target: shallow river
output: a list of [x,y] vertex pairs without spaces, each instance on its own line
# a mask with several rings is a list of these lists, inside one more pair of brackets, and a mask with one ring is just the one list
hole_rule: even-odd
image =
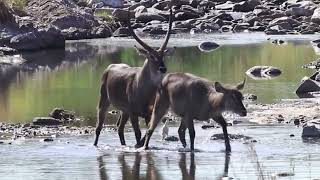
[[[132,146],[135,142],[129,125],[126,135],[128,147],[121,147],[116,132],[105,132],[100,139],[101,148],[97,149],[92,146],[93,136],[69,137],[59,137],[53,142],[39,142],[39,139],[25,140],[15,140],[12,145],[6,143],[0,146],[0,179],[183,179],[220,179],[224,177],[239,179],[276,179],[283,175],[283,179],[320,179],[320,158],[319,141],[302,141],[301,136],[301,129],[290,126],[258,126],[250,124],[229,127],[229,132],[234,134],[238,133],[253,137],[258,142],[246,144],[241,141],[235,141],[231,143],[233,150],[229,157],[224,154],[224,142],[208,140],[213,133],[221,133],[221,129],[201,130],[200,124],[196,124],[196,153],[189,153],[181,152],[181,145],[177,142],[162,142],[157,131],[152,138],[150,151],[138,153]],[[0,122],[31,122],[34,116],[45,116],[55,107],[61,107],[74,111],[85,119],[82,125],[94,125],[100,78],[103,71],[110,63],[126,63],[133,66],[140,66],[143,62],[143,57],[138,56],[133,47],[133,40],[121,39],[72,41],[68,42],[65,50],[54,50],[23,54],[29,66],[40,67],[35,71],[20,71],[12,70],[2,73],[0,77]],[[280,37],[289,41],[284,45],[274,45],[263,35],[246,35],[225,35],[200,37],[172,38],[169,46],[177,46],[173,56],[166,58],[166,64],[170,72],[180,71],[193,73],[211,80],[226,83],[238,83],[244,79],[246,70],[255,65],[270,65],[278,67],[282,70],[281,76],[271,80],[254,80],[247,77],[247,83],[244,92],[256,94],[260,103],[272,103],[280,99],[297,98],[294,92],[302,77],[310,75],[313,71],[300,68],[301,66],[317,58],[316,49],[311,46],[310,41],[316,36]],[[200,52],[196,45],[205,39],[217,42],[223,46],[209,53]],[[171,124],[170,135],[177,135],[177,124]],[[156,40],[147,40],[156,47],[162,41]],[[115,117],[107,123],[114,124]],[[296,137],[289,137],[292,133]]]

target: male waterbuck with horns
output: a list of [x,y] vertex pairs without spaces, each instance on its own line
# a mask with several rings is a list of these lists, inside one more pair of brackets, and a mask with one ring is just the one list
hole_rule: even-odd
[[180,126],[178,130],[179,137],[183,147],[186,147],[185,132],[186,128],[188,128],[190,137],[190,149],[194,151],[194,143],[195,133],[193,119],[202,120],[208,120],[210,117],[222,126],[225,141],[226,151],[229,152],[231,151],[227,129],[227,124],[221,113],[225,111],[230,111],[240,115],[241,116],[246,116],[247,112],[242,102],[243,97],[240,91],[244,86],[245,81],[235,87],[227,86],[223,86],[218,82],[213,83],[208,80],[185,73],[173,73],[165,76],[162,82],[162,84],[157,93],[149,128],[146,133],[145,143],[143,148],[147,150],[149,141],[155,128],[160,120],[170,107],[173,112],[182,118]]
[[164,61],[164,57],[167,51],[166,49],[170,36],[172,27],[173,17],[172,8],[170,8],[170,13],[168,30],[166,34],[164,42],[161,47],[157,50],[154,49],[142,41],[135,33],[130,24],[130,19],[128,22],[128,27],[129,31],[135,40],[141,45],[143,49],[139,49],[136,47],[137,51],[146,58],[142,67],[131,67],[126,64],[112,64],[107,67],[103,74],[100,92],[100,100],[97,109],[97,118],[96,137],[94,143],[95,147],[98,143],[99,136],[105,119],[107,108],[112,104],[116,108],[122,111],[122,114],[117,123],[119,137],[122,145],[125,145],[124,132],[124,128],[127,121],[130,118],[134,131],[137,144],[136,146],[141,146],[143,142],[141,140],[141,132],[139,126],[138,117],[143,117],[148,125],[152,111],[152,107],[156,93],[157,88],[160,84],[167,70]]

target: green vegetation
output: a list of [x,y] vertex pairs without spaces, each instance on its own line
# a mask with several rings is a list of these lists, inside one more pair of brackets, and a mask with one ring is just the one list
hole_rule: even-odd
[[6,3],[9,4],[13,9],[22,10],[23,10],[23,8],[27,5],[28,1],[29,0],[4,0],[8,2]]
[[111,15],[112,14],[104,10],[101,10],[97,11],[97,9],[94,13],[95,16],[100,17],[106,21],[106,22],[110,22],[110,23],[114,21],[113,18],[113,16]]

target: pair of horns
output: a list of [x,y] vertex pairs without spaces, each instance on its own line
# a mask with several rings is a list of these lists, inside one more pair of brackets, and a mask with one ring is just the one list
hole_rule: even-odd
[[[173,12],[171,6],[170,8],[169,25],[168,30],[166,34],[164,43],[162,45],[157,51],[158,52],[162,54],[163,54],[165,50],[169,40],[172,29],[173,17]],[[130,17],[129,16],[128,23],[128,28],[130,33],[133,37],[144,49],[148,51],[155,52],[155,50],[148,45],[139,38],[135,33],[131,25],[130,21]]]

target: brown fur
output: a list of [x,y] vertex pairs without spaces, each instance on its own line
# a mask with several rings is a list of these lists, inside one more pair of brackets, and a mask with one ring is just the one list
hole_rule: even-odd
[[219,82],[213,83],[208,80],[186,73],[173,73],[165,76],[162,82],[162,85],[157,94],[151,119],[149,129],[147,130],[144,148],[148,148],[148,144],[152,134],[158,123],[163,116],[168,110],[169,108],[176,114],[182,117],[182,120],[178,131],[181,143],[186,147],[185,134],[186,127],[188,128],[191,142],[190,145],[191,150],[194,150],[194,139],[195,135],[193,119],[202,120],[207,120],[211,118],[221,125],[224,133],[225,139],[226,150],[231,151],[227,130],[227,125],[225,120],[222,115],[222,112],[227,111],[231,111],[240,115],[241,116],[246,116],[247,111],[242,102],[243,96],[239,90],[243,88],[245,82],[235,87],[222,86]]
[[112,64],[108,66],[103,75],[100,92],[100,99],[97,110],[97,119],[96,138],[94,144],[96,146],[98,142],[99,135],[103,125],[105,117],[105,113],[111,103],[116,108],[122,111],[122,114],[117,122],[119,138],[122,145],[125,145],[124,130],[125,125],[129,117],[134,130],[137,143],[137,146],[141,146],[141,132],[139,126],[138,117],[143,117],[148,125],[151,115],[150,106],[154,101],[150,102],[155,96],[157,88],[161,83],[163,76],[166,71],[166,67],[163,60],[166,52],[166,48],[171,32],[173,17],[171,9],[170,11],[169,28],[163,45],[157,50],[152,49],[152,48],[139,39],[132,29],[129,22],[129,29],[132,35],[143,48],[138,50],[140,54],[144,55],[146,59],[142,67],[131,67],[125,64]]

